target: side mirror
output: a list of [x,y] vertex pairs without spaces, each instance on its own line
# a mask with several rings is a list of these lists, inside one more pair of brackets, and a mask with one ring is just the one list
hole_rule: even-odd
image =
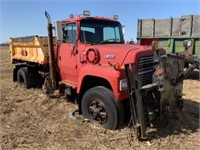
[[151,47],[154,51],[155,50],[159,49],[158,42],[159,41],[152,41]]
[[63,40],[63,34],[62,25],[60,21],[58,21],[55,23],[56,37],[57,41],[62,42]]
[[122,25],[122,29],[123,37],[125,34],[125,27],[126,26]]
[[184,40],[183,43],[183,47],[184,45],[185,49],[187,49],[191,47],[193,43],[192,44],[192,40]]

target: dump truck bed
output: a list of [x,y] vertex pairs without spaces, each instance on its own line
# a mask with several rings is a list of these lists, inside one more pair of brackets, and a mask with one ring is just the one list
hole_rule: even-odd
[[180,52],[184,50],[183,41],[186,40],[192,40],[194,45],[193,48],[193,55],[196,55],[199,59],[200,57],[200,27],[199,29],[200,23],[200,15],[186,15],[179,18],[158,19],[138,19],[138,24],[137,39],[139,44],[144,45],[150,45],[153,40],[158,40],[160,45],[161,46],[169,53],[173,53]]
[[21,63],[25,62],[41,64],[47,64],[49,63],[48,46],[48,39],[47,37],[39,36],[35,35],[37,36],[30,36],[15,38],[10,38],[10,49],[11,61],[14,65],[14,63],[23,62]]

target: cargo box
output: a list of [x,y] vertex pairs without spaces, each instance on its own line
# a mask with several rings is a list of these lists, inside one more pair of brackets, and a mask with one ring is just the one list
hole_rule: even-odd
[[28,37],[10,38],[10,49],[11,61],[13,64],[17,62],[27,62],[34,63],[45,64],[49,63],[48,47],[48,39],[47,37],[39,36],[26,36]]

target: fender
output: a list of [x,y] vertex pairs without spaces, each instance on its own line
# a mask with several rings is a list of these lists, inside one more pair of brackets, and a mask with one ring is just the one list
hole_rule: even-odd
[[87,65],[80,70],[79,75],[77,91],[79,94],[81,89],[82,83],[85,77],[90,76],[99,77],[104,79],[108,81],[110,84],[112,88],[114,94],[117,101],[119,101],[125,98],[127,98],[127,92],[119,91],[119,82],[122,78],[123,77],[125,78],[124,74],[122,74],[122,72],[114,70],[112,67],[108,66],[101,66],[91,65]]

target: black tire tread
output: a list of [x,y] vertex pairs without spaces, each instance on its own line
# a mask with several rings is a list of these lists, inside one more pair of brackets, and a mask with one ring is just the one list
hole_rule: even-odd
[[[105,123],[102,127],[113,130],[117,129],[123,122],[124,118],[124,110],[122,104],[118,102],[116,102],[113,92],[109,89],[105,87],[101,86],[97,86],[92,88],[87,91],[86,92],[83,97],[81,107],[83,114],[86,118],[90,118],[89,117],[87,113],[86,106],[89,101],[89,100],[85,99],[89,96],[92,96],[89,94],[94,94],[94,93],[98,95],[98,94],[102,97],[105,99],[101,101],[107,106],[107,112],[108,110],[111,116],[109,121],[106,121],[109,123]],[[104,95],[101,95],[102,94]]]
[[17,80],[20,84],[21,83],[20,78],[20,75],[23,79],[23,83],[21,84],[25,85],[23,86],[28,89],[29,88],[30,88],[29,84],[28,83],[28,71],[27,67],[22,67],[21,69],[20,67],[17,73]]

